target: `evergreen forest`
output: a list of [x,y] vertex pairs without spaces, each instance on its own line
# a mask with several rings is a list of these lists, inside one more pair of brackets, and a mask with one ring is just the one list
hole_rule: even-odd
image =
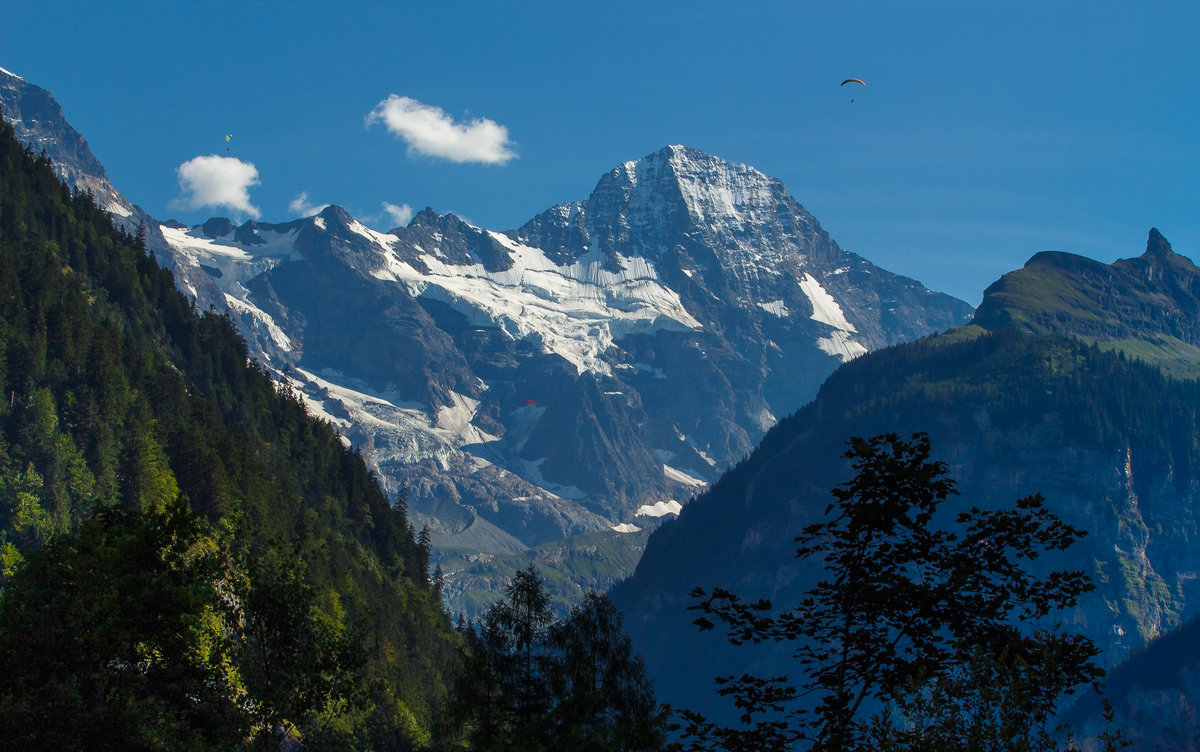
[[355,451],[256,364],[227,316],[195,310],[139,238],[117,230],[89,195],[70,191],[54,176],[48,159],[20,146],[6,122],[0,132],[0,602],[0,746],[11,749],[221,749],[267,747],[302,740],[306,749],[427,747],[460,641],[427,574],[429,549],[416,539],[404,505],[390,503]]

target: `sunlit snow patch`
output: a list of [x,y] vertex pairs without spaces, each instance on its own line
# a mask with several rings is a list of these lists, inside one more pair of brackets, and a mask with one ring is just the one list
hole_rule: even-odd
[[757,305],[765,311],[781,318],[787,318],[791,313],[784,303],[782,299],[772,301],[768,303],[758,303]]
[[[227,239],[215,239],[197,234],[186,228],[159,225],[163,236],[174,249],[208,271],[210,278],[223,290],[226,305],[241,316],[243,328],[256,330],[265,335],[283,351],[292,351],[291,341],[270,315],[254,304],[244,283],[286,261],[301,258],[293,247],[298,231],[277,232],[266,228],[261,229],[258,235],[263,243],[248,247]],[[191,287],[192,296],[196,297],[195,289]]]
[[621,524],[610,526],[613,531],[620,533],[633,533],[640,532],[642,528],[639,527],[630,523],[621,523]]
[[237,298],[225,292],[225,301],[229,308],[242,316],[244,322],[247,317],[252,321],[254,329],[267,335],[282,351],[289,352],[293,349],[291,340],[277,324],[271,316],[254,305],[247,300]]
[[868,348],[849,337],[858,330],[845,318],[844,313],[836,301],[811,274],[805,273],[804,279],[800,281],[800,287],[810,301],[813,307],[812,319],[830,326],[836,330],[827,337],[819,339],[817,343],[819,348],[828,354],[840,357],[844,362],[866,353]]
[[245,290],[241,284],[273,268],[284,261],[300,259],[301,255],[293,247],[299,231],[294,229],[287,232],[277,232],[265,229],[259,230],[259,236],[264,242],[260,245],[246,247],[229,240],[215,239],[193,234],[189,229],[160,225],[160,229],[167,242],[177,251],[190,258],[200,265],[218,269],[221,275],[210,275],[226,291],[240,298],[245,298]]
[[707,486],[707,481],[693,475],[686,471],[675,468],[665,464],[663,466],[665,476],[674,481],[691,486]]
[[659,518],[669,514],[678,515],[682,509],[682,505],[678,502],[674,500],[658,501],[651,505],[643,505],[639,507],[635,513],[635,516],[642,516]]
[[127,217],[131,216],[133,212],[127,207],[116,201],[112,201],[104,208],[108,213],[117,215],[123,217]]

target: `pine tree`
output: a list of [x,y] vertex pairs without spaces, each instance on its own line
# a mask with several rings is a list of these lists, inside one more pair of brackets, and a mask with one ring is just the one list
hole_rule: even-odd
[[505,592],[505,600],[498,604],[491,615],[498,627],[508,635],[513,656],[513,676],[508,680],[513,688],[514,729],[513,733],[516,749],[539,749],[544,729],[540,722],[549,705],[541,659],[544,653],[547,630],[552,620],[549,598],[542,579],[534,565],[530,564],[526,569],[517,571]]
[[641,657],[635,653],[631,641],[622,628],[622,616],[604,594],[589,593],[581,604],[575,607],[568,618],[557,623],[550,630],[546,675],[553,699],[546,726],[550,731],[549,749],[568,749],[580,752],[629,752],[661,749],[664,743],[665,711],[658,706]]
[[634,653],[618,612],[605,595],[589,594],[567,619],[551,625],[548,597],[538,571],[532,566],[515,573],[503,599],[491,607],[477,624],[463,625],[464,649],[452,696],[451,713],[455,724],[464,729],[473,746],[492,752],[513,750],[648,751],[663,748],[667,711],[657,704],[641,658]]

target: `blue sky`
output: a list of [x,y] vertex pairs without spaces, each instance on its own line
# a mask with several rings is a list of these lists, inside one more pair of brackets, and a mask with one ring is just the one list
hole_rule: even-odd
[[[325,203],[339,204],[378,230],[394,226],[393,217],[429,206],[492,229],[513,229],[551,205],[587,197],[602,173],[669,144],[685,144],[777,176],[843,248],[975,304],[988,284],[1042,250],[1071,251],[1107,262],[1142,253],[1149,228],[1156,225],[1182,254],[1200,258],[1200,3],[1188,2],[689,2],[364,2],[341,5],[307,2],[16,2],[6,6],[0,32],[0,66],[52,92],[125,195],[157,217],[195,223],[216,215],[281,223]],[[838,86],[848,76],[865,80],[864,88]]]

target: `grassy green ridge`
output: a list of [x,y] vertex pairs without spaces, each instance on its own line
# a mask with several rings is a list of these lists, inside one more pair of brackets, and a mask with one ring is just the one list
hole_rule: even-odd
[[970,329],[1002,330],[1008,327],[1035,334],[1053,333],[1076,336],[1157,366],[1174,378],[1195,378],[1200,375],[1200,332],[1195,323],[1200,306],[1196,291],[1200,288],[1200,268],[1171,250],[1170,244],[1155,230],[1150,231],[1146,253],[1140,257],[1120,260],[1109,265],[1071,254],[1055,252],[1038,253],[1021,269],[1008,273],[987,289]]

